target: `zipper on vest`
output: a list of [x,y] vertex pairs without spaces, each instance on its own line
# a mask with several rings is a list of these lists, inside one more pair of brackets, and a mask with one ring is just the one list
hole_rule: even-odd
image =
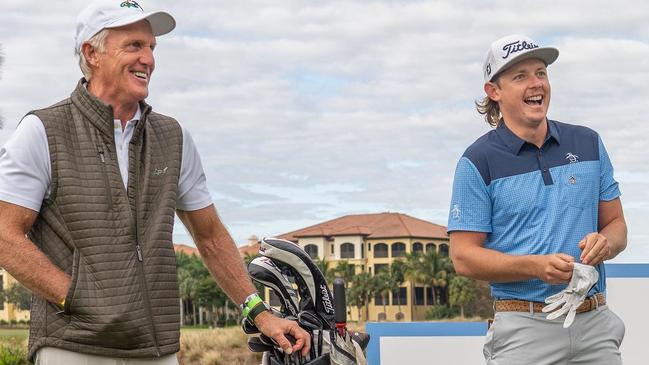
[[106,189],[107,193],[106,192],[107,202],[110,211],[114,210],[113,209],[113,205],[112,192],[107,170],[106,161],[104,153],[104,149],[102,145],[98,144],[97,146],[99,157],[101,162],[103,175]]
[[[135,230],[136,252],[140,264],[138,265],[139,271],[140,282],[143,288],[143,298],[145,303],[144,307],[148,317],[149,317],[153,340],[157,357],[161,357],[155,325],[151,308],[151,303],[148,286],[145,274],[145,265],[143,262],[143,257],[140,242],[140,218],[138,206],[139,204],[138,199],[139,173],[135,173],[134,177],[135,199],[134,205],[135,207],[134,211],[135,215]],[[135,159],[136,171],[140,171],[138,164],[140,160],[139,145],[135,149]]]

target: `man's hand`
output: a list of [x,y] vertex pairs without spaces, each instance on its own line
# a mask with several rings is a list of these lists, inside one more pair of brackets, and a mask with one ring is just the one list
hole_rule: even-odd
[[[300,327],[296,321],[292,321],[276,317],[269,312],[265,311],[257,316],[254,321],[257,328],[264,334],[270,337],[283,349],[286,354],[291,354],[295,351],[302,349],[301,355],[305,357],[308,355],[311,346],[309,334],[305,330]],[[289,334],[296,339],[296,343],[291,345],[290,341],[286,338],[285,334]]]
[[595,232],[587,234],[579,243],[578,246],[582,251],[580,259],[583,264],[595,266],[606,260],[611,256],[612,252],[608,238],[599,233]]
[[572,276],[574,264],[574,259],[572,256],[562,253],[558,253],[556,254],[536,256],[537,268],[537,272],[536,277],[545,282],[552,284],[559,284],[568,282]]

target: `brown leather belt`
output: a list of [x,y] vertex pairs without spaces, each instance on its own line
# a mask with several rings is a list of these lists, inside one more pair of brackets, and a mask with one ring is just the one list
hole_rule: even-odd
[[[495,312],[532,312],[542,312],[542,308],[548,304],[544,303],[524,301],[520,300],[496,300],[494,303],[494,308]],[[602,305],[606,305],[606,299],[603,293],[598,293],[590,297],[587,297],[582,304],[578,307],[576,312],[579,313],[587,312],[593,310]]]

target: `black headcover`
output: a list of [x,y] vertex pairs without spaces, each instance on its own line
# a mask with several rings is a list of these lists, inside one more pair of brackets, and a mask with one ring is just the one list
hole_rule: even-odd
[[291,271],[298,285],[298,291],[300,295],[300,309],[314,311],[322,320],[324,329],[335,329],[333,298],[324,276],[315,264],[304,250],[292,242],[274,238],[265,238],[261,240],[260,254],[273,260],[282,270],[287,269]]

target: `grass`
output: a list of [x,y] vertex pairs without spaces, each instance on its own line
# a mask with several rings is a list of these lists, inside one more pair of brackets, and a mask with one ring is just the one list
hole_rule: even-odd
[[29,330],[27,329],[8,329],[0,328],[0,340],[2,340],[10,338],[14,338],[18,340],[24,340],[28,338]]
[[258,365],[261,361],[261,355],[253,353],[247,348],[247,335],[245,335],[239,326],[232,327],[215,329],[193,328],[183,328],[181,331],[181,347],[178,357],[181,365]]

